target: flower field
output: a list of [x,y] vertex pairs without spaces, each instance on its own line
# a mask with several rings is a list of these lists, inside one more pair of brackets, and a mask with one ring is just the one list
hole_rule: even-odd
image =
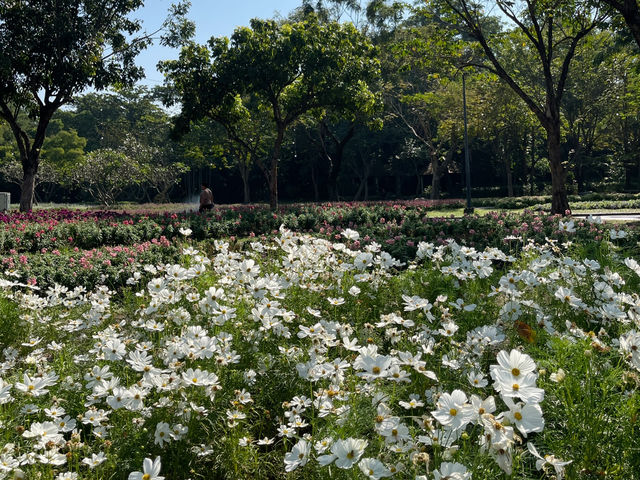
[[207,215],[57,211],[1,218],[0,239],[3,267],[0,324],[0,478],[53,479],[365,479],[640,478],[640,276],[638,232],[602,224],[598,219],[571,220],[531,213],[454,219],[428,217],[428,205],[412,202],[402,204],[290,206],[275,214],[259,208],[218,209]]

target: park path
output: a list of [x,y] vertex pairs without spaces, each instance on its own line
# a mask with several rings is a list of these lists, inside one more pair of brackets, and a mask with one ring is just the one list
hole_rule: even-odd
[[[640,221],[640,213],[605,213],[603,214],[591,214],[592,216],[601,218],[605,221],[617,220],[622,221]],[[589,216],[589,214],[574,214],[573,217],[580,218],[585,218]]]

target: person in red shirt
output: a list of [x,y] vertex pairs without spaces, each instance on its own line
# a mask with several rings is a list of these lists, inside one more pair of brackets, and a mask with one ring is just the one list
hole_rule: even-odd
[[212,210],[214,203],[213,198],[213,194],[212,192],[205,183],[201,184],[200,204],[199,211],[200,213],[206,210]]

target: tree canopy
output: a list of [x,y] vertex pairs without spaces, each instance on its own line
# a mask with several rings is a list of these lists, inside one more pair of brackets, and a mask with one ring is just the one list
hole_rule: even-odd
[[[89,184],[78,171],[97,162],[118,159],[137,165],[135,182],[119,188],[108,200],[191,200],[202,180],[215,186],[217,199],[225,203],[269,198],[273,207],[282,199],[386,198],[431,194],[433,198],[459,196],[464,193],[462,97],[462,72],[465,78],[474,196],[554,193],[553,212],[563,213],[568,209],[567,194],[592,190],[636,190],[640,184],[640,55],[623,18],[603,2],[564,0],[560,2],[490,0],[480,3],[464,0],[431,0],[412,4],[391,0],[303,0],[288,18],[253,21],[228,38],[220,37],[201,45],[191,41],[194,26],[184,20],[186,4],[173,8],[162,41],[183,47],[178,58],[161,63],[167,82],[154,90],[131,86],[142,74],[134,55],[151,40],[130,14],[143,0],[127,2],[0,1],[0,156],[5,188],[13,193],[22,185],[22,208],[28,210],[36,184],[39,202],[88,200]],[[174,108],[162,109],[158,97]],[[104,171],[116,176],[117,168]]]
[[237,95],[254,95],[262,105],[269,109],[274,123],[275,137],[268,174],[270,190],[270,206],[275,209],[278,203],[277,172],[285,131],[305,113],[331,107],[346,116],[362,111],[373,111],[378,105],[378,99],[370,87],[375,80],[379,69],[374,47],[352,24],[343,24],[336,22],[322,23],[314,16],[309,16],[303,21],[291,23],[278,23],[274,21],[253,19],[250,27],[237,28],[229,41],[226,37],[212,38],[206,46],[191,44],[183,48],[179,60],[164,62],[162,66],[170,86],[178,92],[182,107],[179,123],[184,127],[207,116],[227,124],[231,120],[229,115],[236,111]]
[[[143,4],[143,0],[62,0],[10,1],[2,0],[0,4],[0,117],[9,124],[17,145],[24,175],[20,204],[21,210],[31,210],[33,202],[34,182],[38,170],[40,153],[51,118],[61,106],[69,103],[78,94],[89,88],[100,90],[107,88],[131,85],[145,74],[135,63],[136,55],[152,41],[149,34],[134,37],[141,29],[141,22],[131,18],[130,14]],[[37,123],[35,131],[31,135],[22,122],[22,112]],[[178,9],[173,14],[185,13]]]

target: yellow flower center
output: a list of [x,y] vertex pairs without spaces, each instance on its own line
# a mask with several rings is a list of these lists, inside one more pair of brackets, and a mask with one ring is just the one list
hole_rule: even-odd
[[513,368],[511,372],[514,377],[515,375],[515,377],[519,376],[521,372],[520,371],[518,368]]
[[377,375],[378,374],[380,374],[381,370],[378,366],[376,366],[372,368],[372,372]]
[[519,421],[523,418],[521,413],[519,412],[515,412],[514,417],[515,419]]
[[346,456],[347,458],[351,460],[352,459],[355,457],[355,453],[352,449]]
[[456,416],[458,412],[457,411],[455,408],[451,408],[449,412],[451,416]]
[[512,389],[517,391],[518,389],[519,391],[520,386],[516,383],[517,384],[513,384]]
[[149,480],[151,479],[151,475],[149,474],[145,474],[142,476],[142,480]]

